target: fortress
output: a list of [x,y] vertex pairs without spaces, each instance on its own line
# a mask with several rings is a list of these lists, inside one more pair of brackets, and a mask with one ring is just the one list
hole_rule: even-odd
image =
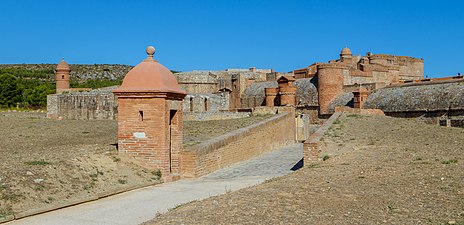
[[[182,72],[174,74],[181,88],[188,93],[183,102],[183,108],[185,112],[195,113],[237,111],[248,111],[255,107],[266,106],[266,94],[268,99],[274,96],[275,106],[284,105],[293,105],[312,111],[313,118],[316,114],[323,116],[334,112],[328,107],[335,98],[345,92],[351,92],[361,85],[371,91],[395,83],[419,79],[423,79],[423,60],[410,57],[375,54],[368,53],[365,57],[353,56],[349,48],[344,48],[338,60],[332,60],[327,63],[315,63],[305,68],[286,73],[278,73],[271,69],[257,69],[253,67],[248,69],[229,69],[221,71],[198,71]],[[63,59],[56,69],[57,95],[50,96],[48,105],[49,117],[61,117],[71,119],[115,119],[117,112],[116,102],[110,88],[85,92],[74,92],[69,89],[69,66]],[[281,96],[285,98],[295,98],[295,101],[285,102],[280,103]],[[290,83],[291,88],[286,88],[285,82]],[[63,95],[63,89],[67,92]]]
[[[194,71],[175,73],[174,75],[180,86],[187,93],[182,102],[184,118],[209,119],[234,118],[246,116],[246,112],[250,112],[259,107],[294,106],[305,121],[315,121],[326,118],[335,112],[335,108],[341,106],[354,107],[354,92],[361,88],[370,93],[375,93],[379,90],[394,90],[390,87],[402,90],[411,83],[416,84],[417,98],[423,93],[419,90],[430,84],[441,86],[440,79],[424,79],[424,60],[412,57],[368,53],[364,56],[357,55],[353,56],[350,49],[343,48],[338,58],[325,63],[314,63],[307,67],[284,73],[276,72],[272,69],[257,69],[253,67],[248,69],[228,69],[221,71]],[[48,96],[48,116],[52,118],[61,117],[67,119],[117,119],[117,98],[112,94],[113,87],[89,91],[75,90],[69,89],[69,78],[70,66],[63,60],[57,65],[56,72],[57,94]],[[463,79],[458,76],[448,79],[458,82]],[[387,91],[379,91],[383,97],[388,98]],[[365,107],[376,107],[372,102]],[[381,110],[388,109],[384,106],[379,106]],[[408,102],[408,98],[398,102]],[[459,95],[460,91],[453,92]]]
[[[263,144],[267,144],[266,151],[296,141],[305,141],[305,159],[316,158],[319,133],[313,133],[313,128],[338,112],[351,112],[365,114],[385,114],[390,116],[422,118],[428,122],[448,126],[464,126],[464,78],[460,76],[432,79],[423,79],[423,60],[410,57],[368,53],[364,56],[353,56],[349,48],[343,48],[339,58],[325,63],[314,63],[307,67],[286,73],[278,73],[271,69],[229,69],[222,71],[192,71],[173,74],[153,58],[154,48],[147,48],[148,58],[128,72],[121,87],[111,87],[87,91],[69,89],[70,67],[63,59],[56,68],[57,94],[47,96],[48,117],[68,119],[118,119],[118,153],[136,158],[145,166],[159,168],[169,181],[185,177],[194,177],[203,175],[223,167],[256,155],[264,149]],[[251,114],[282,114],[254,127],[209,143],[182,149],[182,120],[213,120],[245,117]]]

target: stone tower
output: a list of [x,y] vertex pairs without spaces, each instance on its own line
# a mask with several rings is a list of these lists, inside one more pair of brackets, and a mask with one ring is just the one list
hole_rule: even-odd
[[55,70],[56,90],[56,94],[60,94],[65,91],[69,91],[70,87],[70,72],[71,70],[69,65],[63,58],[57,66]]
[[344,48],[343,48],[340,54],[340,61],[342,62],[346,62],[351,63],[352,61],[352,54],[350,49],[346,47]]
[[120,155],[126,155],[134,158],[139,161],[141,165],[149,168],[158,169],[162,172],[163,178],[167,181],[179,178],[180,168],[180,154],[182,147],[183,140],[182,111],[182,101],[186,94],[180,87],[174,75],[165,67],[152,58],[156,50],[150,46],[146,50],[148,57],[128,72],[119,88],[113,91],[118,98],[118,150]]

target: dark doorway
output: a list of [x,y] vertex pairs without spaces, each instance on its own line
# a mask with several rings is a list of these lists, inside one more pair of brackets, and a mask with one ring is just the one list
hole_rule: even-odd
[[173,165],[172,158],[172,149],[173,143],[172,145],[173,140],[172,135],[174,133],[173,130],[173,125],[176,125],[177,123],[174,119],[177,112],[177,110],[170,110],[169,127],[169,172],[172,173],[172,163]]

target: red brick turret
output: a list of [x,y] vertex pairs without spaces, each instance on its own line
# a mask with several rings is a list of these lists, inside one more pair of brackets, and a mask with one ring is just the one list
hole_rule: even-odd
[[282,106],[295,106],[296,98],[295,99],[296,93],[296,87],[293,86],[293,82],[295,81],[295,78],[291,76],[282,76],[277,80],[279,88],[280,104]]
[[361,109],[362,109],[363,103],[367,100],[369,93],[369,92],[366,88],[362,87],[359,88],[359,89],[353,92],[354,96],[353,103],[354,101],[354,108]]
[[57,66],[55,70],[56,89],[56,93],[60,94],[61,93],[65,91],[69,91],[70,87],[70,72],[71,70],[69,65],[63,58]]
[[278,88],[265,88],[266,104],[266,106],[276,106],[278,105],[276,101],[279,90]]
[[147,50],[148,57],[143,61],[127,73],[120,88],[114,90],[114,94],[118,96],[118,148],[119,154],[130,156],[140,161],[143,166],[160,169],[165,179],[170,180],[179,176],[180,170],[180,153],[182,146],[182,99],[186,96],[186,92],[181,89],[174,76],[168,69],[156,61],[153,57],[155,50],[151,45]]

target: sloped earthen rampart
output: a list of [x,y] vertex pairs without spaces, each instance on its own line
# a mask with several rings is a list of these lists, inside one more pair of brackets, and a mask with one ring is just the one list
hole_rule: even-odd
[[366,109],[381,109],[388,116],[407,118],[422,118],[427,122],[437,124],[443,121],[451,126],[460,126],[464,120],[464,79],[453,79],[455,80],[436,81],[413,83],[407,83],[402,85],[392,86],[376,90],[368,98],[363,107]]

